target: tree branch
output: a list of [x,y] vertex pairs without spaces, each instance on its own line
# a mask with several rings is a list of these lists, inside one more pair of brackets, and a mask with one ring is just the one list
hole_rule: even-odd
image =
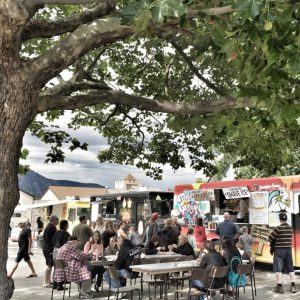
[[103,0],[25,0],[25,4],[30,7],[33,7],[39,5],[45,5],[49,4],[53,5],[82,5],[96,3],[101,1]]
[[48,21],[40,20],[31,20],[26,26],[23,32],[22,37],[23,41],[35,38],[48,38],[66,33],[71,32],[78,28],[81,25],[93,21],[93,20],[107,15],[114,11],[116,4],[115,0],[102,0],[102,2],[96,7],[77,14],[72,15],[66,18],[62,18],[52,22]]
[[180,45],[176,42],[174,38],[169,37],[167,40],[176,50],[182,57],[189,66],[193,73],[203,82],[211,89],[217,93],[219,95],[224,96],[222,97],[229,96],[218,87],[213,83],[207,79],[201,74],[200,74],[198,70],[194,65],[194,64],[190,58],[189,58]]
[[32,73],[35,73],[37,77],[35,79],[37,84],[41,85],[45,84],[58,73],[76,61],[80,57],[89,51],[96,48],[96,47],[112,43],[112,42],[124,39],[132,35],[133,33],[133,29],[127,26],[121,26],[119,18],[112,18],[103,20],[105,19],[96,20],[89,24],[81,26],[72,33],[63,41],[46,52],[32,62],[32,68],[31,66]]
[[37,113],[60,109],[69,110],[80,109],[89,106],[103,103],[112,104],[121,104],[130,107],[148,111],[157,112],[168,113],[180,115],[190,115],[205,114],[219,112],[230,109],[249,107],[253,106],[249,98],[245,98],[240,101],[232,99],[226,99],[222,101],[215,102],[208,104],[204,104],[200,102],[186,103],[175,102],[145,98],[132,95],[120,91],[112,90],[102,90],[104,91],[92,92],[88,94],[70,96],[48,95],[41,95],[38,100]]
[[53,96],[58,95],[67,96],[77,91],[88,90],[92,90],[90,89],[97,90],[111,90],[111,88],[105,84],[97,82],[84,81],[82,82],[74,82],[70,81],[64,82],[54,86],[53,88],[47,90],[42,92],[40,96]]

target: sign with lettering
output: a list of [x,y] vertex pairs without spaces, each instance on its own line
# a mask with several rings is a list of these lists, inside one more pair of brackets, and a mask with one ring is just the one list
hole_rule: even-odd
[[250,193],[247,187],[231,187],[229,188],[223,188],[222,190],[226,199],[242,198],[246,198],[250,197]]
[[261,192],[252,192],[251,195],[249,203],[249,216],[250,224],[263,224],[268,225],[268,212],[269,214],[268,207],[268,200],[269,194],[266,190]]

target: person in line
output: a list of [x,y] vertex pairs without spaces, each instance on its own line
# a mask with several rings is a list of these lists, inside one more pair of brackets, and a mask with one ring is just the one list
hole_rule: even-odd
[[273,290],[276,293],[282,293],[284,292],[282,284],[282,271],[285,270],[289,273],[291,284],[290,292],[296,293],[295,278],[294,267],[292,255],[292,239],[293,229],[287,222],[287,217],[286,213],[282,212],[279,215],[280,225],[274,228],[274,230],[270,233],[268,238],[270,243],[274,243],[273,269],[275,273],[276,279],[276,285]]
[[40,235],[43,230],[44,224],[41,217],[39,216],[36,221],[37,225],[38,235]]
[[181,226],[178,222],[177,216],[172,216],[171,218],[173,227],[177,235],[177,239],[178,239],[181,233]]
[[22,259],[27,263],[31,271],[31,273],[27,278],[37,277],[37,275],[29,255],[33,255],[31,251],[31,244],[32,240],[31,235],[31,230],[27,227],[27,223],[25,222],[21,222],[17,225],[22,229],[19,235],[18,244],[19,248],[16,259],[15,260],[15,264],[12,269],[8,274],[7,277],[10,278],[12,277]]
[[92,221],[90,222],[90,226],[93,232],[97,231],[96,228],[96,222]]
[[216,234],[220,236],[220,241],[224,235],[225,236],[232,238],[233,242],[236,237],[237,237],[238,233],[238,229],[234,223],[230,221],[230,214],[227,212],[225,212],[224,215],[224,221],[218,224],[216,230]]
[[158,236],[154,235],[155,236],[152,236],[150,240],[147,244],[145,248],[145,254],[148,255],[153,255],[158,253],[160,249],[159,245],[160,243],[160,238]]
[[66,265],[65,269],[56,269],[54,273],[54,280],[57,282],[64,282],[66,274],[66,281],[71,282],[81,283],[81,288],[79,298],[82,299],[90,299],[95,298],[91,291],[91,275],[88,270],[87,265],[88,256],[79,250],[78,246],[80,242],[76,236],[70,236],[69,241],[60,248],[59,249],[57,255],[57,259],[64,260]]
[[46,268],[45,272],[44,279],[43,287],[52,287],[51,284],[51,276],[52,268],[54,264],[53,259],[53,253],[54,249],[53,242],[53,238],[57,230],[56,227],[58,225],[59,221],[58,217],[56,215],[52,215],[49,219],[49,222],[44,231],[43,235],[44,239],[43,248],[43,254],[45,258],[46,262]]
[[168,251],[168,246],[173,245],[178,243],[178,238],[177,233],[173,227],[173,222],[171,218],[169,218],[165,220],[165,227],[162,229],[161,234],[161,238],[160,245],[162,249],[162,251]]
[[59,230],[56,231],[53,238],[52,243],[54,247],[53,256],[54,259],[56,259],[56,255],[59,248],[63,246],[69,239],[70,235],[68,231],[69,225],[68,220],[61,220],[59,224]]
[[[97,260],[103,256],[104,252],[103,245],[101,241],[101,235],[99,231],[95,231],[93,234],[92,238],[85,244],[84,251],[85,254],[89,255],[89,259],[93,261]],[[98,291],[102,281],[102,277],[105,270],[103,266],[101,265],[94,265],[88,262],[87,267],[91,274],[92,280],[97,276],[97,279],[95,285],[95,290]]]
[[129,233],[128,238],[133,244],[134,245],[138,247],[139,246],[141,246],[142,242],[142,237],[136,230],[136,226],[131,226],[129,229]]
[[145,240],[145,244],[147,244],[150,240],[152,236],[157,235],[158,231],[158,224],[156,220],[158,219],[159,215],[157,212],[153,212],[151,217],[147,228],[146,231]]
[[194,250],[188,241],[188,237],[185,235],[180,235],[178,241],[178,245],[173,245],[169,246],[169,250],[174,252],[180,254],[188,256],[192,256],[196,259]]
[[194,235],[194,230],[191,226],[190,228],[188,228],[187,234],[189,243],[190,243],[193,249],[195,249],[197,245],[196,244],[196,239]]
[[204,226],[203,225],[203,219],[200,217],[199,216],[196,220],[196,225],[194,228],[194,233],[196,241],[196,245],[197,247],[200,251],[200,256],[202,255],[204,248],[204,243],[207,239],[207,238]]
[[112,237],[111,237],[109,241],[109,245],[105,248],[104,253],[105,257],[107,255],[116,255],[119,250],[117,243],[117,238],[118,237],[114,236]]
[[[134,258],[139,256],[139,249],[133,245],[130,241],[123,236],[118,237],[118,243],[120,244],[120,248],[117,259],[115,263],[116,270],[118,274],[119,278],[119,280],[115,280],[111,279],[110,284],[111,284],[110,288],[117,288],[121,286],[126,286],[126,278],[130,276],[131,274],[131,270],[129,267],[132,263]],[[109,284],[109,276],[108,271],[106,271],[103,276],[104,280],[106,280]],[[121,295],[121,299],[123,295]]]
[[[216,251],[214,242],[210,241],[205,241],[204,244],[204,248],[206,249],[207,253],[202,258],[200,264],[199,269],[209,269],[213,267],[221,267],[225,266],[225,261],[221,254],[220,253]],[[194,280],[192,283],[192,287],[193,287],[200,290],[204,289],[204,291],[207,287],[204,282],[198,280]],[[214,289],[221,288],[224,284],[225,279],[226,281],[226,277],[224,278],[219,278],[215,279],[215,280],[212,287]],[[199,296],[199,300],[201,300],[205,298],[203,296]]]
[[117,236],[117,232],[113,223],[111,220],[107,220],[105,225],[105,229],[102,235],[102,240],[103,246],[104,248],[108,247],[110,240],[111,237],[116,236]]
[[87,220],[86,216],[80,216],[79,221],[81,222],[73,228],[72,235],[77,237],[78,238],[80,242],[79,244],[79,248],[82,252],[83,251],[85,243],[92,237],[93,233],[92,229],[87,224]]
[[96,223],[95,230],[100,232],[100,234],[104,234],[103,233],[105,229],[105,223],[103,217],[100,215],[99,215],[96,220]]
[[253,237],[248,233],[248,228],[247,226],[243,226],[241,229],[242,234],[239,238],[239,240],[238,244],[242,245],[243,251],[244,249],[245,257],[246,255],[251,258],[252,252]]

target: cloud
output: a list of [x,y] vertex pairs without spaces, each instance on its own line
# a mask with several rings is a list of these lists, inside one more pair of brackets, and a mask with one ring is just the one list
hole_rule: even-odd
[[85,182],[96,183],[113,188],[115,180],[123,178],[130,173],[145,186],[152,187],[161,188],[162,190],[173,189],[175,184],[191,183],[195,182],[195,178],[203,176],[199,173],[195,173],[192,169],[188,168],[181,169],[175,172],[169,167],[163,167],[164,172],[162,181],[156,181],[146,176],[144,171],[132,166],[104,163],[100,164],[96,157],[99,150],[105,148],[107,145],[105,138],[100,135],[91,128],[83,127],[76,131],[67,129],[68,116],[56,121],[56,125],[60,126],[60,130],[66,130],[74,137],[78,138],[81,142],[85,142],[89,144],[89,151],[76,150],[71,152],[65,147],[66,158],[64,163],[49,164],[45,164],[46,155],[50,147],[42,142],[37,138],[30,135],[30,133],[26,133],[23,142],[23,147],[29,149],[29,158],[21,163],[29,164],[32,170],[48,178],[55,179],[61,179]]

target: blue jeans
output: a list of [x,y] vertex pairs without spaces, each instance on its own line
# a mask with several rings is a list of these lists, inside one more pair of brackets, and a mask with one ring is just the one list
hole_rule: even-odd
[[[200,289],[204,289],[205,287],[204,283],[202,281],[198,280],[193,280],[192,285],[191,283],[191,287],[192,287],[196,288],[200,290]],[[204,295],[200,295],[198,298],[198,300],[204,300],[205,296]]]
[[[126,286],[126,277],[130,276],[129,275],[129,272],[127,270],[123,269],[119,270],[116,270],[118,274],[119,278],[119,280],[111,279],[110,283],[110,287],[108,288],[118,288],[124,286]],[[103,275],[103,279],[109,283],[109,274],[107,270]]]

